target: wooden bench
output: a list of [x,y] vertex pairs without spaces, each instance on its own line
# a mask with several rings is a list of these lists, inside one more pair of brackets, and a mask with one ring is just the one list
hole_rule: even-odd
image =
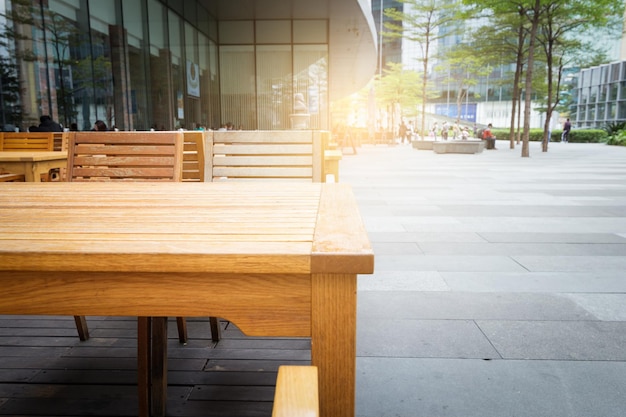
[[279,367],[273,406],[272,417],[319,417],[318,371],[316,366],[286,366],[284,365]]
[[205,181],[242,180],[268,180],[326,182],[326,155],[330,158],[329,168],[334,170],[335,179],[338,175],[338,163],[340,151],[325,153],[322,132],[307,130],[293,130],[289,131],[225,131],[205,132]]

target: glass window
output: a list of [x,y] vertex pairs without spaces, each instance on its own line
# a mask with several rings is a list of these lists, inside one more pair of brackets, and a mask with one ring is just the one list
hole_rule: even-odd
[[148,0],[148,14],[150,45],[150,51],[152,55],[159,56],[161,52],[160,52],[166,45],[166,35],[165,26],[164,7],[156,0]]
[[616,63],[611,65],[611,81],[614,82],[619,81],[620,73],[620,63]]
[[615,120],[616,116],[616,110],[617,106],[616,103],[608,103],[607,106],[606,112],[606,116],[607,120]]
[[[213,113],[217,112],[218,107],[213,101],[213,96],[219,93],[215,70],[216,62],[211,62],[211,59],[217,59],[212,54],[212,46],[207,36],[199,33],[198,40],[200,87],[201,91],[200,106],[201,106],[199,124],[205,128],[215,127]],[[219,124],[219,117],[216,122]]]
[[290,129],[290,123],[289,115],[293,113],[292,102],[292,54],[290,45],[274,45],[272,46],[258,46],[256,63],[257,77],[257,95],[258,129],[272,130],[279,129]]
[[294,20],[293,25],[293,38],[294,43],[321,43],[325,44],[328,43],[328,37],[327,20]]
[[[104,121],[108,127],[115,125],[114,96],[115,92],[114,88],[112,67],[113,67],[111,46],[114,42],[118,45],[119,37],[119,31],[112,30],[115,40],[111,40],[109,26],[118,26],[115,17],[115,0],[103,0],[96,2],[90,2],[90,6],[97,4],[94,8],[90,7],[91,43],[92,62],[93,72],[95,107],[89,117],[90,125],[99,119]],[[124,93],[117,91],[118,95]],[[120,61],[115,61],[118,65]]]
[[173,128],[172,122],[174,118],[174,99],[171,75],[171,63],[170,52],[167,46],[166,15],[166,8],[157,0],[148,0],[148,23],[150,42],[150,88],[151,120],[150,127],[161,130],[169,129]]
[[626,102],[619,102],[618,105],[618,119],[622,120],[626,120]]
[[223,119],[221,123],[231,122],[236,126],[241,126],[245,129],[255,129],[257,125],[255,102],[255,65],[254,46],[250,45],[243,46],[220,46],[219,53],[221,98],[221,114]]
[[613,101],[617,100],[618,94],[618,85],[617,83],[613,83],[608,86],[608,99],[609,101]]
[[227,44],[254,44],[254,38],[253,21],[224,21],[219,23],[219,38],[220,44],[226,45]]
[[328,122],[323,116],[328,113],[328,49],[327,45],[294,45],[294,93],[300,93],[304,95],[306,103],[308,107],[308,112],[311,116],[310,123],[310,127],[316,129],[329,129]]
[[626,81],[621,81],[619,84],[619,99],[622,100],[626,100]]
[[601,121],[603,121],[605,118],[605,105],[603,104],[598,104],[596,111],[596,120]]
[[145,18],[142,14],[141,0],[127,0],[122,2],[123,11],[124,27],[127,31],[128,45],[128,70],[130,77],[129,89],[130,93],[128,108],[127,110],[130,115],[129,126],[121,126],[118,119],[118,127],[130,130],[146,130],[150,127],[148,107],[148,101],[150,100],[147,79],[146,75],[147,71],[147,66],[144,52],[147,46],[144,38]]
[[184,107],[185,87],[184,82],[185,70],[182,53],[183,49],[182,19],[172,11],[168,11],[169,40],[171,64],[171,71],[172,83],[174,116],[176,120],[174,127],[176,129],[185,127],[185,105]]
[[291,21],[287,20],[260,20],[256,22],[256,44],[291,44]]

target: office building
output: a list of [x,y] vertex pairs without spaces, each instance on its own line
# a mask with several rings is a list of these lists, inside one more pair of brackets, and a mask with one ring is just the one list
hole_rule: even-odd
[[[295,94],[304,95],[312,129],[329,129],[329,102],[361,89],[375,73],[377,62],[377,41],[369,0],[174,0],[0,0],[0,13],[8,17],[0,29],[0,56],[2,60],[2,124],[14,124],[23,129],[36,122],[41,114],[48,114],[67,127],[76,122],[80,130],[90,129],[97,119],[123,130],[217,128],[226,121],[245,129],[289,129]],[[9,94],[19,84],[19,94]]]

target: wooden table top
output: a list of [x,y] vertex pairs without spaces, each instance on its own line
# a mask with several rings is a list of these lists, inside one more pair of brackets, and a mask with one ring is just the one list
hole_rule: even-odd
[[73,183],[4,183],[0,195],[0,271],[80,271],[260,273],[333,273],[368,274],[373,272],[374,256],[353,195],[347,184],[293,183],[151,183],[145,182]]
[[34,162],[54,160],[63,159],[67,159],[67,151],[0,151],[0,162]]

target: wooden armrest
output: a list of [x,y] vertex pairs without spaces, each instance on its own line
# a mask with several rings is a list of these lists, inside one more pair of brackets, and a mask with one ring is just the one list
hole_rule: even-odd
[[279,367],[274,400],[272,417],[319,417],[318,381],[317,366],[286,366],[284,365]]
[[325,160],[341,160],[342,158],[342,154],[341,150],[335,149],[328,149],[324,151],[324,156]]

